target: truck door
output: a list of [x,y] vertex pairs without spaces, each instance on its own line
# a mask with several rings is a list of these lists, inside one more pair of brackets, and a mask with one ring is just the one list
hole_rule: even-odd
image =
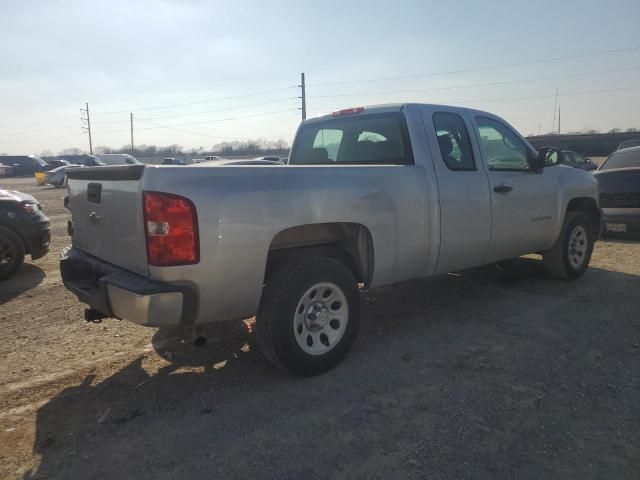
[[440,215],[440,247],[436,273],[444,273],[483,264],[489,247],[491,228],[491,207],[488,181],[486,171],[482,167],[479,153],[470,138],[468,119],[463,118],[459,110],[449,110],[445,107],[422,106],[421,111],[438,184]]
[[492,227],[491,242],[487,262],[510,258],[547,249],[553,241],[554,226],[556,222],[557,195],[553,168],[545,168],[542,173],[536,173],[529,166],[528,158],[535,153],[512,129],[500,120],[479,114],[474,120],[477,128],[475,130],[489,178],[492,210]]

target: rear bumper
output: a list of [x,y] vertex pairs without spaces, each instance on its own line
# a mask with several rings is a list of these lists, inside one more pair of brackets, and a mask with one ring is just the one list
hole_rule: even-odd
[[187,284],[176,284],[153,281],[102,261],[71,247],[62,251],[60,261],[61,276],[65,287],[73,293],[83,302],[107,316],[128,320],[145,326],[162,327],[185,325],[192,325],[196,317],[197,292],[194,286]]

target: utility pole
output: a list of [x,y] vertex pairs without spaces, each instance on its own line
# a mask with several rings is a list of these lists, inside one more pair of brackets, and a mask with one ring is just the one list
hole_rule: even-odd
[[93,154],[92,149],[92,141],[91,130],[90,115],[88,103],[85,103],[85,109],[80,109],[80,111],[84,114],[86,114],[86,119],[84,116],[80,119],[84,122],[86,122],[86,128],[82,126],[83,131],[87,131],[88,132],[90,152],[91,156]]
[[133,155],[134,151],[134,145],[133,126],[133,114],[131,111],[130,116],[130,122],[131,140],[131,152]]
[[561,132],[561,105],[559,105],[558,108],[558,134],[562,133]]
[[301,72],[301,85],[300,83],[299,87],[301,90],[301,96],[299,97],[301,100],[301,110],[302,120],[306,120],[306,100],[305,79],[305,74]]
[[555,132],[556,120],[556,115],[558,99],[558,89],[556,89],[555,101],[554,105],[553,124],[552,132]]

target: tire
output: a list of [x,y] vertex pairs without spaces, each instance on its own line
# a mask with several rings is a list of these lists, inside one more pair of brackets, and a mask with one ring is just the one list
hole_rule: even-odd
[[256,337],[258,346],[268,360],[276,366],[296,375],[308,377],[323,373],[338,364],[345,356],[355,340],[359,326],[361,311],[359,289],[354,275],[343,263],[331,257],[303,255],[286,262],[272,274],[267,279],[256,321]]
[[0,227],[0,281],[9,278],[17,271],[24,261],[25,249],[22,241],[19,236],[10,230]]
[[564,280],[572,280],[581,277],[588,267],[594,246],[594,231],[587,215],[582,212],[569,211],[566,216],[565,222],[559,237],[554,246],[549,250],[543,252],[543,262],[548,274],[553,278]]

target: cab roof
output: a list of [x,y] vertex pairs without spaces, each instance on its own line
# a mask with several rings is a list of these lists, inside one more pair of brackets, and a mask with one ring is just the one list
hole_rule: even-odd
[[350,108],[341,109],[336,111],[330,112],[309,118],[303,121],[303,123],[314,123],[318,121],[324,121],[331,118],[335,118],[343,116],[399,112],[409,106],[424,106],[434,108],[443,108],[452,111],[466,111],[475,114],[494,116],[493,114],[484,111],[472,109],[466,107],[438,104],[433,104],[409,102],[410,103],[398,103],[378,104],[367,106],[361,106]]

